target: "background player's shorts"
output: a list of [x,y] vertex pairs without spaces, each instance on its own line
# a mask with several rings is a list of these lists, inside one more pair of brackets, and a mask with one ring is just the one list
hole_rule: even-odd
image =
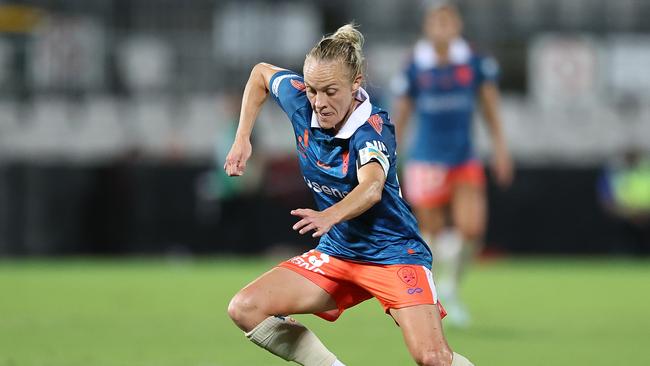
[[337,304],[337,309],[323,313],[314,314],[328,321],[335,321],[343,311],[373,297],[377,298],[387,313],[391,308],[396,309],[417,305],[428,304],[437,304],[442,319],[446,314],[444,308],[438,302],[432,275],[430,270],[423,266],[402,264],[394,265],[386,265],[349,261],[330,256],[314,249],[281,263],[278,267],[290,269],[310,280],[330,294]]
[[445,205],[450,202],[454,187],[460,184],[466,184],[482,188],[485,184],[485,174],[481,163],[476,160],[471,160],[462,164],[453,166],[449,166],[441,164],[422,162],[409,162],[406,166],[404,179],[405,183],[405,195],[410,204],[416,207],[423,208],[428,208],[439,207]]

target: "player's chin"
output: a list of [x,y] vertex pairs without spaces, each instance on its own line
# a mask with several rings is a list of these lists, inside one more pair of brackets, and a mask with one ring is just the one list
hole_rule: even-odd
[[330,129],[334,128],[337,124],[337,122],[334,115],[333,114],[325,117],[321,116],[318,120],[321,128],[326,129]]

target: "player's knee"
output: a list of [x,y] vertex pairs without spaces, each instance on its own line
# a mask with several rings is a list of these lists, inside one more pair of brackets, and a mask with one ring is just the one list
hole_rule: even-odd
[[240,290],[231,300],[228,306],[228,314],[235,324],[236,324],[243,329],[249,328],[254,325],[248,321],[252,314],[254,314],[258,309],[258,305],[253,296]]
[[481,223],[468,223],[463,225],[459,225],[458,228],[463,238],[467,241],[476,241],[481,240],[484,234],[485,230],[485,226]]
[[433,236],[436,236],[440,234],[444,229],[445,228],[444,221],[437,221],[433,220],[435,221],[421,222],[420,224],[421,230]]
[[431,351],[433,350],[422,351],[414,356],[416,363],[421,366],[450,366],[452,362],[452,352],[448,349]]

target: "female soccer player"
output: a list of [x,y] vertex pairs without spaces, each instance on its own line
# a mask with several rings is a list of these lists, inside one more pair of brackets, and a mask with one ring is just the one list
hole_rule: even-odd
[[284,359],[308,366],[344,365],[309,330],[288,315],[310,313],[334,322],[344,310],[373,297],[378,299],[387,313],[399,324],[409,351],[418,365],[472,365],[467,359],[451,351],[443,335],[441,323],[441,312],[431,274],[431,252],[418,233],[415,219],[402,199],[397,179],[394,130],[387,113],[371,104],[370,98],[362,87],[364,58],[362,52],[363,35],[351,25],[345,25],[334,34],[321,40],[305,57],[303,76],[262,62],[254,67],[245,88],[238,130],[223,169],[231,176],[242,175],[252,151],[249,140],[256,117],[269,92],[291,120],[296,138],[298,156],[305,184],[313,193],[318,209],[299,208],[290,212],[299,219],[292,229],[320,238],[320,244],[314,249],[280,264],[239,291],[231,301],[228,310],[230,316],[252,342]]
[[[396,86],[399,97],[396,104],[395,123],[400,146],[409,119],[413,110],[418,112],[404,175],[406,199],[413,205],[423,237],[432,248],[436,261],[436,273],[440,286],[440,295],[449,311],[449,320],[456,326],[467,326],[469,317],[457,295],[457,286],[466,263],[471,259],[484,233],[486,222],[486,199],[484,169],[474,155],[471,140],[471,124],[477,97],[481,102],[484,117],[489,127],[494,151],[494,175],[498,184],[504,187],[509,185],[513,176],[512,163],[502,132],[498,108],[499,93],[495,82],[498,69],[495,60],[474,54],[465,40],[461,38],[462,22],[457,9],[450,5],[440,5],[427,12],[424,27],[425,38],[415,45],[412,59]],[[445,227],[445,214],[449,205],[453,224],[457,230],[440,235]]]

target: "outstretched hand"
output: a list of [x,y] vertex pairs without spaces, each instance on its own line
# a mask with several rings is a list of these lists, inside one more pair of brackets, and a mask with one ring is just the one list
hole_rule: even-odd
[[493,171],[497,184],[503,189],[509,188],[514,178],[513,164],[510,156],[506,149],[496,149],[492,166]]
[[317,211],[309,209],[296,209],[291,211],[291,215],[301,217],[300,221],[293,225],[293,230],[297,230],[300,234],[304,234],[310,231],[314,231],[311,237],[320,237],[324,235],[337,223],[335,217],[326,211]]
[[224,169],[228,176],[242,176],[246,167],[246,164],[252,153],[252,147],[249,139],[241,138],[237,138],[233,144],[226,158]]

